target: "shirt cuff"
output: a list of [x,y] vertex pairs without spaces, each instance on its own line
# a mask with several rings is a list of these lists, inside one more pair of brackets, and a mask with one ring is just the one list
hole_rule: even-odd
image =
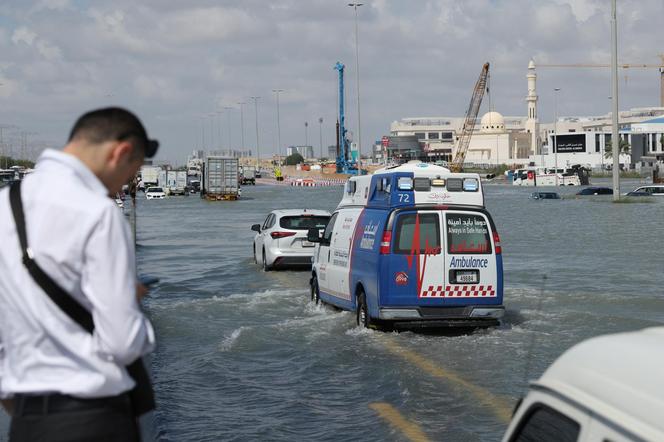
[[144,317],[144,324],[146,331],[146,338],[141,355],[142,356],[152,352],[156,346],[156,340],[154,330],[149,320]]

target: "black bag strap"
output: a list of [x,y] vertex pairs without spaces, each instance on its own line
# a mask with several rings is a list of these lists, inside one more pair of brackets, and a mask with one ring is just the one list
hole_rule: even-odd
[[[92,315],[74,298],[57,284],[51,277],[42,270],[34,259],[32,251],[28,245],[25,220],[21,199],[20,189],[21,181],[17,181],[11,185],[9,193],[11,207],[23,255],[23,264],[35,281],[61,310],[90,334],[94,333],[94,324]],[[155,408],[154,395],[149,377],[140,357],[126,367],[128,373],[137,384],[129,393],[134,410],[135,416],[139,416]]]
[[10,202],[23,254],[23,263],[32,277],[60,309],[66,313],[71,319],[91,334],[94,332],[94,324],[92,315],[54,281],[49,275],[44,272],[34,259],[32,252],[28,245],[24,214],[21,199],[20,190],[21,180],[11,185],[10,192]]

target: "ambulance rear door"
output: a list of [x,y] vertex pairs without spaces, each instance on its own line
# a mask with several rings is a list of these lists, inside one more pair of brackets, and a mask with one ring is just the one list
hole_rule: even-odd
[[[488,213],[483,210],[449,210],[444,212],[445,240],[445,269],[447,280],[443,296],[447,305],[502,305],[502,260],[499,238]],[[442,296],[436,292],[435,296]]]
[[444,240],[443,231],[444,221],[441,211],[437,210],[412,210],[396,211],[393,216],[389,238],[391,243],[388,247],[384,245],[380,251],[384,255],[383,266],[387,267],[388,272],[382,272],[381,283],[382,287],[380,299],[380,304],[385,307],[416,306],[423,304],[441,303],[434,296],[430,296],[431,291],[443,291],[446,281],[446,274],[444,270],[444,257],[443,250]]

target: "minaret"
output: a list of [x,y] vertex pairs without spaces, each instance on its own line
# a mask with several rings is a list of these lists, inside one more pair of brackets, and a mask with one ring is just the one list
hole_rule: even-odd
[[539,128],[539,123],[537,113],[537,103],[538,97],[536,93],[536,81],[535,64],[532,59],[529,61],[527,78],[528,82],[528,94],[526,98],[528,110],[528,118],[526,122],[525,128],[531,135],[531,155],[538,154],[540,147],[538,142]]

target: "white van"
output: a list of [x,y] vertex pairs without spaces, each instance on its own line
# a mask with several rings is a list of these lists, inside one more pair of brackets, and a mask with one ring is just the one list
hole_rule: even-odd
[[343,197],[321,237],[316,229],[309,231],[308,240],[317,243],[310,282],[312,300],[325,302],[356,313],[358,324],[368,327],[388,326],[395,328],[457,326],[473,327],[495,325],[503,315],[503,270],[500,240],[491,216],[484,207],[484,195],[478,173],[451,173],[449,169],[420,162],[412,162],[398,167],[378,170],[373,176],[352,177],[346,184]]
[[606,335],[585,341],[569,349],[549,367],[538,381],[532,383],[528,394],[520,403],[503,438],[503,442],[537,441],[542,442],[580,441],[585,442],[664,441],[664,327],[654,327],[635,332]]

